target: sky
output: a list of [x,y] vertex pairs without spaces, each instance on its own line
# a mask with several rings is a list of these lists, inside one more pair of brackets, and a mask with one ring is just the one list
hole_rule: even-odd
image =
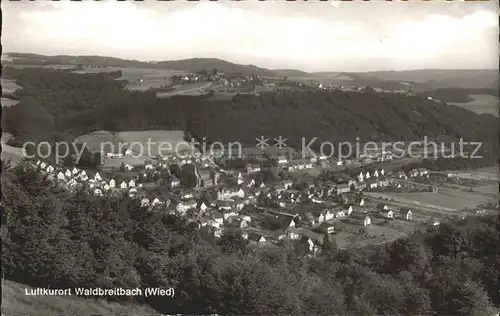
[[3,16],[2,43],[4,52],[25,52],[49,55],[98,55],[146,61],[161,60],[174,60],[201,57],[218,58],[241,64],[250,64],[272,69],[298,69],[306,71],[362,71],[442,68],[440,69],[498,69],[499,50],[498,35],[499,11],[497,2],[439,1],[425,2],[418,0],[403,2],[394,1],[312,2],[258,1],[236,2],[169,2],[149,1],[141,2],[93,1],[71,2],[63,0],[59,2],[37,1],[1,1]]

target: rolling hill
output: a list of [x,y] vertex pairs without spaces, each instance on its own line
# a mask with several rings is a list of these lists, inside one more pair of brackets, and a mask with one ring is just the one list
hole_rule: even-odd
[[78,56],[60,55],[50,56],[28,53],[7,53],[8,57],[12,59],[11,64],[24,65],[92,65],[102,67],[115,67],[157,69],[171,69],[195,72],[204,69],[208,71],[215,69],[231,74],[254,75],[265,77],[287,77],[291,79],[303,77],[322,79],[331,79],[343,77],[352,79],[350,84],[368,86],[390,90],[402,90],[408,87],[408,82],[412,82],[414,91],[419,92],[441,88],[498,88],[498,71],[491,69],[459,69],[455,70],[437,69],[406,70],[400,71],[347,72],[340,72],[326,71],[310,73],[293,69],[277,69],[273,70],[251,65],[238,64],[215,58],[194,58],[178,60],[148,62],[144,61],[122,59],[113,57],[97,56]]
[[[282,70],[275,71],[251,65],[242,65],[215,58],[193,58],[180,60],[166,61],[147,62],[135,60],[127,60],[113,57],[95,56],[71,56],[65,55],[47,56],[35,54],[15,53],[8,53],[8,56],[13,59],[11,64],[18,65],[79,65],[90,65],[102,67],[117,67],[134,68],[157,69],[164,69],[181,70],[189,72],[194,72],[204,70],[211,71],[214,69],[232,74],[255,75],[266,77],[272,77],[285,76]],[[292,72],[296,74],[306,74],[297,70],[284,70],[286,72]]]

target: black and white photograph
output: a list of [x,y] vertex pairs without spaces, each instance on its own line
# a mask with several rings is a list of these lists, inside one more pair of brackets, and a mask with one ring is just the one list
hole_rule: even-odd
[[499,29],[499,1],[339,1],[112,1],[40,1],[1,1],[1,226],[2,316],[157,315],[500,316]]

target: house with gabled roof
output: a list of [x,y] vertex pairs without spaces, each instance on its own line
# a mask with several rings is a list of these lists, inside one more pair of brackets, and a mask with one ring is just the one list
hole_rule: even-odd
[[319,231],[324,233],[333,234],[334,232],[334,225],[326,222],[324,222],[320,224],[321,225],[317,228],[318,230]]
[[251,244],[260,245],[265,244],[267,241],[265,237],[261,234],[256,232],[252,232],[248,234],[248,239]]
[[64,180],[66,179],[65,174],[60,171],[57,175],[57,179],[60,180]]
[[353,212],[350,216],[351,219],[356,223],[363,226],[370,226],[372,221],[371,222],[371,217],[366,213],[365,212],[361,213],[357,212]]
[[350,192],[350,186],[347,184],[344,183],[342,184],[337,185],[336,189],[337,195]]
[[402,207],[400,210],[400,214],[401,218],[405,219],[406,220],[412,220],[412,212],[409,208],[405,207]]
[[68,169],[66,169],[65,174],[65,176],[69,178],[72,177],[72,172]]
[[110,188],[114,188],[116,187],[116,183],[114,179],[111,179],[109,182],[109,186]]
[[392,219],[394,218],[394,214],[393,210],[390,209],[386,210],[385,211],[384,209],[380,211],[380,215],[385,218],[388,219]]

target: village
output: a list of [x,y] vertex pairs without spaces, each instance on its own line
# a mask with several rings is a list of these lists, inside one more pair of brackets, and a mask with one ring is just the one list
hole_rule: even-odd
[[[305,243],[311,254],[318,253],[326,235],[338,240],[339,246],[343,248],[359,243],[386,241],[391,229],[398,233],[392,234],[394,238],[410,227],[438,226],[441,220],[483,214],[489,209],[498,209],[498,203],[479,203],[470,209],[460,210],[395,198],[390,194],[419,194],[423,192],[437,195],[439,190],[453,190],[453,185],[490,180],[459,177],[459,174],[430,172],[425,169],[415,169],[407,173],[403,171],[387,171],[383,168],[373,170],[367,165],[365,170],[352,177],[340,172],[336,181],[324,181],[310,177],[305,182],[294,176],[315,168],[353,164],[357,161],[391,161],[391,152],[381,152],[372,156],[340,161],[331,161],[327,157],[296,158],[288,153],[275,150],[270,154],[253,149],[248,151],[244,157],[249,161],[244,168],[231,167],[231,157],[216,160],[212,157],[168,155],[157,161],[150,160],[143,165],[124,164],[120,167],[93,173],[76,167],[64,169],[54,167],[43,161],[37,161],[36,166],[52,180],[69,190],[84,189],[96,196],[125,194],[140,201],[141,206],[154,211],[180,215],[219,239],[227,228],[241,230],[241,236],[256,245],[278,244],[283,240],[297,240]],[[278,171],[280,176],[268,178],[264,175]],[[127,157],[133,153],[127,148],[120,156]],[[367,228],[379,233],[371,237]],[[107,159],[115,159],[112,153]],[[342,243],[342,234],[347,241]]]

